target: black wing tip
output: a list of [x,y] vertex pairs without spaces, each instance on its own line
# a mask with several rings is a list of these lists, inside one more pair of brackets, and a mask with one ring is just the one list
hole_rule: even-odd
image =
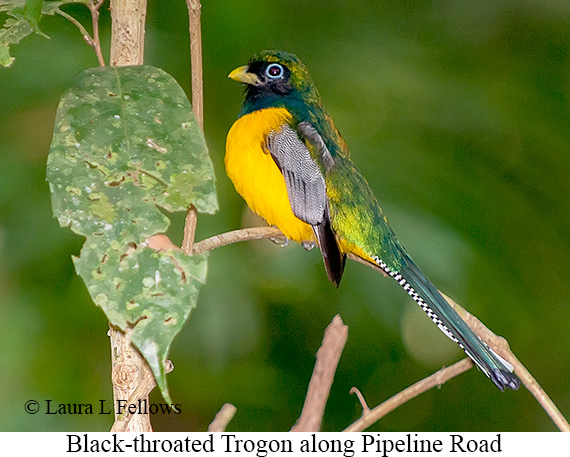
[[491,379],[500,390],[503,391],[507,388],[514,390],[518,390],[520,386],[520,381],[516,375],[507,370],[495,369],[492,373],[490,377]]
[[340,266],[337,266],[337,268],[331,268],[325,261],[326,269],[329,281],[334,284],[335,287],[338,288],[343,274],[344,268],[344,264],[347,256],[344,256],[340,263]]
[[323,222],[313,226],[314,233],[316,234],[317,239],[322,255],[328,278],[336,287],[338,287],[343,274],[346,261],[346,254],[341,251],[332,228],[327,214],[326,213]]

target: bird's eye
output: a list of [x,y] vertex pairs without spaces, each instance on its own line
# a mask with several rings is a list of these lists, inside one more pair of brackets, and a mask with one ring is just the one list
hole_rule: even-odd
[[283,75],[284,71],[283,67],[279,64],[277,63],[273,63],[269,65],[268,65],[265,71],[266,76],[270,78],[271,79],[277,79],[281,77]]

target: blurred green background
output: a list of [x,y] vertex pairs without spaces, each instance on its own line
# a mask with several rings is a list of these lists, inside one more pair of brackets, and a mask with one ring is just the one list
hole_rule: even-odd
[[[261,49],[281,49],[296,53],[307,64],[327,106],[402,242],[434,283],[509,341],[512,348],[566,415],[570,415],[570,232],[570,125],[570,4],[567,0],[405,1],[216,0],[203,2],[202,15],[205,92],[205,132],[217,175],[221,212],[199,218],[197,239],[256,223],[231,185],[223,169],[225,135],[238,113],[242,90],[226,75]],[[168,377],[172,398],[181,405],[181,415],[152,417],[157,431],[203,431],[225,401],[239,408],[228,429],[235,431],[287,431],[298,418],[323,331],[337,312],[350,327],[349,338],[338,369],[325,414],[323,430],[339,431],[360,416],[361,408],[348,389],[358,386],[371,407],[463,355],[395,284],[370,269],[351,261],[338,291],[328,283],[318,251],[307,252],[298,246],[279,247],[266,240],[220,248],[211,254],[208,284],[202,289],[199,305],[172,346],[171,358],[176,368]],[[70,256],[78,254],[83,239],[60,227],[52,216],[45,166],[57,102],[73,74],[98,62],[73,25],[58,16],[41,20],[50,41],[34,35],[12,49],[17,62],[0,73],[0,431],[70,431],[109,430],[112,419],[103,415],[61,416],[24,413],[26,400],[98,404],[100,399],[111,400],[109,340],[105,315],[91,303],[83,283],[74,273]],[[371,428],[377,431],[552,431],[555,427],[526,390],[501,393],[482,373],[473,370],[399,408]],[[146,63],[166,69],[190,93],[189,53],[186,6],[182,0],[148,2]],[[108,54],[109,16],[105,5],[100,19],[106,57]],[[172,238],[178,243],[183,215],[173,215]],[[91,21],[84,7],[67,8],[87,25]],[[163,401],[154,391],[152,402]]]

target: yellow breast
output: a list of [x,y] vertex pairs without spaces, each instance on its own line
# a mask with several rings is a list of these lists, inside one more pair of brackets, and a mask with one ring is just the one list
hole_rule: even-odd
[[291,116],[285,108],[270,108],[257,111],[243,116],[234,123],[228,134],[225,161],[226,171],[237,191],[249,205],[250,209],[267,221],[269,225],[275,225],[290,239],[298,242],[307,241],[313,241],[315,237],[310,226],[296,217],[292,212],[288,198],[284,179],[279,169],[271,156],[264,147],[267,135],[272,131],[277,131],[290,120]]

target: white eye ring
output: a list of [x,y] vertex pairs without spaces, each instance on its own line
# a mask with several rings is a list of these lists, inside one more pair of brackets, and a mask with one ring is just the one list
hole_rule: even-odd
[[268,78],[273,79],[278,79],[283,76],[284,72],[283,66],[277,63],[273,63],[269,65],[268,65],[265,71],[265,74]]

